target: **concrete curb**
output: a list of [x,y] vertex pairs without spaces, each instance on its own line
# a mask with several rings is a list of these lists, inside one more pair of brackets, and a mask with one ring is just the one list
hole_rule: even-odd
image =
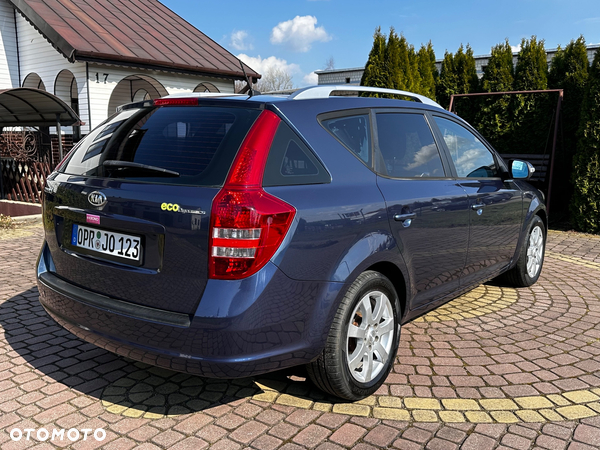
[[42,214],[35,214],[33,215],[32,215],[12,217],[13,222],[21,224],[24,223],[34,224],[37,223],[42,223]]

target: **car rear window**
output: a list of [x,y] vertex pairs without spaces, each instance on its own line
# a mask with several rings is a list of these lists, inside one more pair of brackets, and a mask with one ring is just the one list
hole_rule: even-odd
[[222,185],[233,160],[245,136],[261,111],[248,109],[207,106],[181,107],[165,107],[125,110],[89,134],[77,148],[63,170],[67,174],[115,178],[162,183],[207,186],[217,186]]

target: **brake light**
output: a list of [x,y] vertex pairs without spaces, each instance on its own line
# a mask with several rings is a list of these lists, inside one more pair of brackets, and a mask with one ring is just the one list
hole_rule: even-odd
[[262,189],[262,180],[269,151],[280,120],[275,114],[264,110],[258,118],[245,139],[232,166],[224,186],[216,196],[212,203],[210,237],[209,277],[216,279],[239,279],[247,277],[259,271],[271,258],[282,243],[295,215],[295,208],[283,201],[269,194]]
[[154,106],[198,106],[199,102],[198,98],[160,98],[154,100]]

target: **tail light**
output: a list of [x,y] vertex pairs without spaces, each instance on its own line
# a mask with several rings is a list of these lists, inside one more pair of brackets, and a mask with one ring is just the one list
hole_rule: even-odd
[[211,215],[209,269],[209,278],[220,279],[239,279],[247,277],[257,272],[270,260],[281,244],[295,216],[295,208],[283,201],[269,194],[262,189],[262,180],[269,150],[281,119],[269,111],[263,111],[247,135],[233,164],[225,184],[213,201]]

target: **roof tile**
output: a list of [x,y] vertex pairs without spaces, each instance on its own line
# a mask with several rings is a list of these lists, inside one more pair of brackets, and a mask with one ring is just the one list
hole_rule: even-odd
[[[244,78],[239,59],[157,0],[10,0],[16,8],[42,32],[46,38],[68,57],[72,56],[74,60],[89,60],[104,61],[108,63],[123,62],[173,70],[180,70],[226,76],[240,79]],[[248,76],[261,77],[258,73],[244,64]]]

